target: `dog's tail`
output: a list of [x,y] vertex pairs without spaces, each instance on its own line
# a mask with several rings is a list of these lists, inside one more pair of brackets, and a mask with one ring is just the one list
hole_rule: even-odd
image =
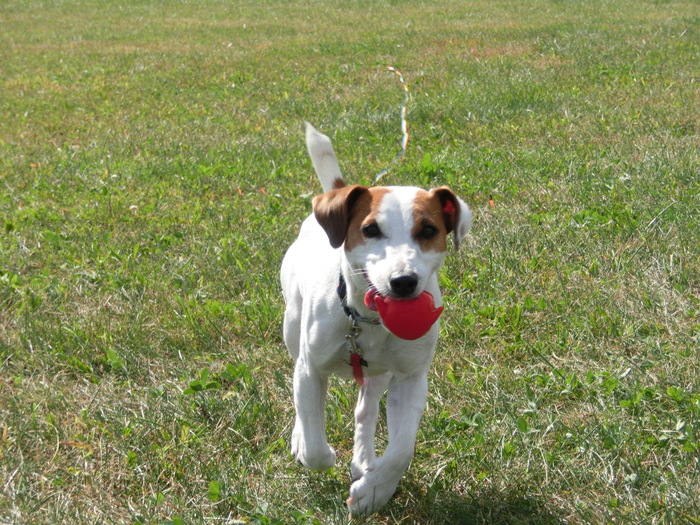
[[344,187],[345,185],[333,148],[331,141],[327,136],[318,132],[310,123],[306,122],[306,145],[314,167],[319,178],[324,192],[326,192]]

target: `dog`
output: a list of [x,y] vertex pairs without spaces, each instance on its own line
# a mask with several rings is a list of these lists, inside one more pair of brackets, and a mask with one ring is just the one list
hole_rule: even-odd
[[[438,307],[442,305],[437,275],[445,258],[449,234],[457,248],[471,225],[470,208],[446,186],[431,190],[403,186],[371,187],[345,184],[330,139],[306,123],[306,145],[324,192],[313,199],[313,213],[303,222],[298,237],[285,254],[281,268],[281,283],[286,307],[284,317],[284,341],[294,361],[293,391],[296,415],[291,440],[291,453],[298,463],[313,470],[324,470],[335,466],[336,453],[328,443],[325,430],[324,409],[328,378],[332,373],[361,383],[355,414],[355,437],[351,469],[352,481],[346,503],[351,515],[371,515],[388,502],[413,457],[417,430],[427,401],[429,368],[438,339],[439,321],[434,322],[424,335],[412,340],[402,339],[389,331],[376,311],[366,303],[368,292],[390,300],[412,300],[429,291]],[[377,458],[374,444],[380,397],[387,394],[388,445],[383,455]]]

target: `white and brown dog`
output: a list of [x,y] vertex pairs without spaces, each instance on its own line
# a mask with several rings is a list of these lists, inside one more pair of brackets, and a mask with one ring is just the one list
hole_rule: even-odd
[[[453,233],[456,247],[471,225],[471,214],[467,205],[446,187],[426,191],[415,187],[370,187],[345,185],[329,138],[307,124],[306,141],[309,153],[325,193],[314,198],[312,215],[304,221],[299,236],[286,253],[281,270],[281,280],[286,306],[284,321],[284,340],[295,363],[293,386],[296,417],[290,450],[298,462],[313,470],[325,470],[335,465],[336,456],[326,437],[324,415],[327,379],[330,374],[351,378],[362,384],[356,409],[355,441],[351,467],[352,483],[347,504],[352,515],[373,513],[385,504],[393,494],[414,453],[416,432],[427,400],[428,372],[438,337],[439,323],[435,321],[425,334],[414,340],[401,339],[387,330],[376,312],[366,306],[365,297],[370,289],[382,297],[411,300],[426,291],[431,293],[438,307],[442,302],[436,275],[445,258],[448,234]],[[377,458],[374,445],[380,398],[387,390],[388,445],[383,456]]]

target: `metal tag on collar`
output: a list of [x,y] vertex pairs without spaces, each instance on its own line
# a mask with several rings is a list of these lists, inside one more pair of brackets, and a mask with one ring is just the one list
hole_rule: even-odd
[[353,353],[360,353],[360,351],[356,341],[363,329],[358,325],[356,318],[352,315],[349,316],[348,333],[344,336],[349,343]]
[[358,326],[357,321],[353,315],[349,315],[348,333],[345,337],[348,341],[351,348],[350,361],[353,371],[353,376],[356,383],[360,386],[364,385],[364,380],[362,366],[368,366],[366,361],[362,357],[362,352],[357,343],[357,339],[362,331],[362,329]]

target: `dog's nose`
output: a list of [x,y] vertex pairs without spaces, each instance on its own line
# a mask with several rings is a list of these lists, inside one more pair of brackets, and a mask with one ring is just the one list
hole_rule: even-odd
[[412,294],[416,289],[418,282],[418,278],[415,273],[411,273],[392,278],[391,278],[389,283],[392,291],[397,297],[406,297]]

